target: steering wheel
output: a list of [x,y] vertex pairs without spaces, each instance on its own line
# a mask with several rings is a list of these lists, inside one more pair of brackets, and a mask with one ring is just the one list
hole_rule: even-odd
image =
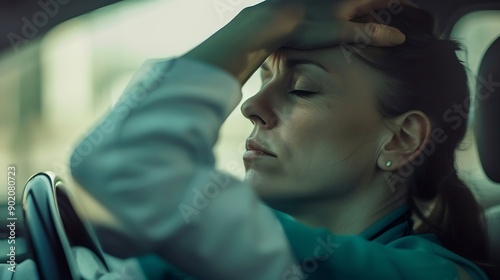
[[94,253],[109,273],[109,268],[104,258],[102,250],[92,229],[87,221],[80,218],[72,205],[69,192],[64,186],[63,181],[52,172],[41,172],[32,176],[27,183],[23,193],[23,204],[25,225],[27,234],[27,242],[37,267],[40,278],[48,280],[77,280],[81,279],[72,246],[80,246],[85,247]]

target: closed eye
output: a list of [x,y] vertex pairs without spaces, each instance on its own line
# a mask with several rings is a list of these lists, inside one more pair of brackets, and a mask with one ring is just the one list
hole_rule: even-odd
[[295,95],[299,97],[304,97],[312,95],[316,93],[316,92],[301,90],[293,90],[287,93],[294,95]]

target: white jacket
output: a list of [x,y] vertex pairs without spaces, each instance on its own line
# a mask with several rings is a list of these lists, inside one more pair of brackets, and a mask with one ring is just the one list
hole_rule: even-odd
[[123,226],[119,234],[131,242],[130,256],[153,251],[182,270],[201,279],[282,279],[284,272],[290,270],[295,261],[289,245],[279,222],[270,209],[263,205],[248,185],[226,174],[214,170],[214,156],[212,152],[221,125],[241,99],[241,87],[230,74],[212,66],[185,58],[147,62],[135,76],[114,108],[74,150],[70,163],[72,174],[76,181],[113,213]]

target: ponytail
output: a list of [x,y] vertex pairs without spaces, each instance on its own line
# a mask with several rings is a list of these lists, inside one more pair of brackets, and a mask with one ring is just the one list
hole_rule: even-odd
[[[470,190],[458,176],[454,164],[454,150],[447,151],[448,155],[442,155],[444,147],[440,146],[441,150],[437,149],[435,154],[429,157],[427,165],[415,174],[415,182],[414,187],[410,189],[412,211],[421,221],[420,225],[415,229],[415,233],[434,233],[446,248],[466,258],[479,264],[487,261],[487,248],[488,244],[483,210]],[[427,202],[431,202],[429,207],[424,206]]]

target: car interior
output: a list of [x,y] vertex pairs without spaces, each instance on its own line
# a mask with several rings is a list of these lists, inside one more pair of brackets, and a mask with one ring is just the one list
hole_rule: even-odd
[[[99,92],[76,101],[56,94],[48,99],[52,88],[62,92],[68,89],[53,83],[58,74],[69,70],[49,65],[54,55],[64,56],[65,50],[70,50],[71,42],[81,42],[93,36],[107,37],[106,33],[96,26],[107,25],[114,28],[127,28],[125,24],[114,22],[112,15],[125,22],[124,15],[138,13],[138,20],[149,17],[148,12],[164,5],[171,9],[180,9],[189,1],[171,0],[169,4],[157,4],[163,1],[89,1],[60,1],[57,11],[27,37],[20,38],[30,17],[43,10],[37,1],[1,1],[0,6],[0,91],[5,102],[0,102],[0,122],[5,129],[0,136],[0,150],[3,166],[15,165],[18,170],[16,193],[16,263],[31,259],[35,264],[39,279],[91,279],[84,274],[86,269],[99,269],[104,274],[113,270],[111,257],[106,254],[106,244],[121,241],[106,239],[106,231],[112,231],[100,217],[106,216],[96,204],[81,202],[88,199],[83,191],[76,189],[64,163],[70,151],[69,146],[80,136],[85,127],[94,122],[116,97],[123,84],[143,58],[161,53],[153,48],[131,57],[131,62],[124,59],[130,53],[139,53],[140,43],[127,49],[116,41],[109,43],[91,40],[71,50],[78,50],[78,55],[93,62],[72,71],[93,80],[92,86],[87,87],[79,80],[70,81],[82,86],[81,93],[85,94],[99,88]],[[469,186],[484,210],[489,239],[489,259],[492,269],[486,272],[491,279],[500,279],[500,114],[500,0],[447,0],[443,1],[415,0],[415,4],[433,13],[437,20],[439,32],[451,34],[463,43],[465,50],[462,54],[469,76],[471,114],[468,133],[463,150],[457,152],[461,179]],[[220,18],[206,33],[190,37],[188,31],[195,27],[186,26],[186,33],[175,28],[169,36],[179,36],[184,45],[171,51],[170,55],[175,55],[200,41],[208,33],[219,28],[231,18]],[[6,255],[10,245],[8,228],[1,226],[0,231],[0,263],[7,263],[10,257]],[[236,121],[229,124],[222,136],[234,142],[228,144],[238,149],[240,134],[232,134],[230,126],[239,126]],[[7,221],[8,205],[6,192],[0,193],[0,220]],[[143,31],[139,25],[134,34],[149,32],[148,45],[162,39],[154,37],[161,29],[149,28]],[[234,161],[218,144],[216,151],[218,159],[225,163]],[[250,80],[245,90],[250,92],[258,86],[254,80]],[[231,12],[235,15],[245,4],[238,4]],[[93,214],[88,214],[89,205],[97,207]],[[105,79],[112,79],[117,83],[104,85]],[[50,81],[46,80],[49,72],[56,76]],[[62,65],[71,65],[72,60],[65,59]],[[94,48],[106,49],[102,53],[94,52]],[[85,258],[90,259],[89,263],[78,263]],[[232,168],[237,177],[242,171]],[[69,42],[61,48],[57,42]],[[201,1],[195,0],[193,4],[202,6]],[[228,164],[218,166],[227,170]],[[12,34],[20,35],[15,40]],[[96,105],[100,102],[108,105]]]

